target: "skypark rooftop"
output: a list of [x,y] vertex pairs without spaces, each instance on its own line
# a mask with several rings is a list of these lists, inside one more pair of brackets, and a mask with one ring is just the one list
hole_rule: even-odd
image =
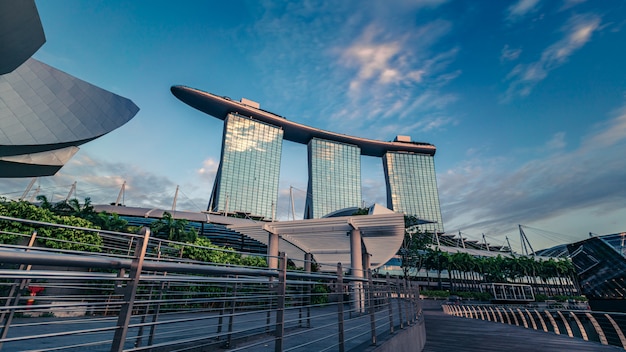
[[277,126],[283,129],[284,133],[283,138],[289,141],[306,144],[313,138],[317,138],[359,146],[362,155],[380,157],[389,151],[411,152],[430,155],[434,155],[437,149],[433,144],[414,142],[402,142],[398,141],[390,142],[368,139],[336,133],[315,128],[287,120],[283,117],[261,109],[253,102],[245,103],[235,101],[229,98],[216,95],[196,89],[184,86],[172,86],[171,91],[177,98],[192,107],[217,118],[224,120],[229,113],[235,113],[252,118],[259,121]]

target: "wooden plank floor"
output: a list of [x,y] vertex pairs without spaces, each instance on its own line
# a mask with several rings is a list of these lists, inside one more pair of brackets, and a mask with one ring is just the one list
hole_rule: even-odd
[[429,352],[502,351],[513,351],[517,352],[532,351],[550,352],[555,351],[594,351],[625,351],[621,347],[613,346],[608,346],[598,343],[556,334],[505,324],[467,318],[456,317],[444,314],[440,306],[432,304],[425,304],[424,307],[427,341],[423,352]]

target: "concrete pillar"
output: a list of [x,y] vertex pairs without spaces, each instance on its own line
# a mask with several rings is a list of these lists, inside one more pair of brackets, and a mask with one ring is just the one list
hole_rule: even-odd
[[305,261],[304,266],[305,272],[310,273],[312,270],[312,260],[313,258],[311,253],[305,253],[304,260]]
[[[359,229],[354,229],[350,231],[351,266],[351,273],[353,277],[364,278],[363,267],[363,261],[362,250],[361,233]],[[353,288],[352,299],[355,313],[363,313],[365,310],[363,286],[362,282],[353,282]]]
[[362,254],[362,265],[365,272],[367,272],[368,269],[370,269],[370,259],[371,255],[368,253],[364,251]]
[[275,233],[270,232],[269,235],[267,254],[268,256],[268,269],[278,269],[279,244],[279,235]]
[[360,277],[364,277],[363,272],[363,263],[361,239],[361,233],[359,229],[352,229],[350,235],[351,262],[352,273],[351,271],[352,276]]

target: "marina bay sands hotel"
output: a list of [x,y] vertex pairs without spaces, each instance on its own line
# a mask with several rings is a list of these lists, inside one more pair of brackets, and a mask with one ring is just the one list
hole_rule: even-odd
[[407,136],[398,136],[391,142],[368,139],[331,132],[300,124],[261,109],[258,103],[245,99],[236,101],[199,90],[183,86],[172,86],[171,91],[177,98],[194,108],[224,121],[224,127],[220,162],[207,211],[218,212],[242,212],[269,220],[274,218],[273,209],[277,202],[282,146],[284,140],[308,145],[308,183],[304,219],[315,219],[343,209],[361,207],[361,155],[378,157],[382,158],[386,185],[387,207],[394,211],[415,216],[424,221],[423,230],[443,232],[443,228],[434,163],[435,148],[432,144],[413,142]]

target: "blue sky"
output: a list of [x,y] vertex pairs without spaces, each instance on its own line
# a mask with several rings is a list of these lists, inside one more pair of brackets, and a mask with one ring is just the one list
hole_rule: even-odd
[[[535,249],[586,238],[589,232],[602,234],[626,231],[626,4],[620,0],[587,1],[581,0],[462,1],[428,0],[400,1],[228,1],[36,1],[48,41],[34,57],[81,79],[133,100],[142,109],[133,120],[112,133],[87,144],[56,176],[39,179],[37,183],[49,198],[64,198],[75,180],[79,199],[90,195],[95,203],[114,202],[123,181],[127,181],[126,205],[170,208],[177,184],[180,188],[177,209],[201,211],[206,207],[220,155],[222,122],[186,106],[171,95],[169,86],[181,84],[237,99],[243,97],[259,102],[263,108],[300,123],[337,132],[389,141],[399,134],[438,146],[435,158],[445,231],[461,231],[469,238],[480,239],[483,232],[491,243],[503,245],[506,235],[519,248],[517,223],[546,231],[526,231]],[[284,143],[278,217],[290,218],[289,187],[294,186],[296,217],[301,217],[306,186],[306,146]],[[363,200],[385,204],[385,188],[381,161],[367,156],[363,160]],[[0,180],[0,194],[13,197],[21,195],[30,179]]]

